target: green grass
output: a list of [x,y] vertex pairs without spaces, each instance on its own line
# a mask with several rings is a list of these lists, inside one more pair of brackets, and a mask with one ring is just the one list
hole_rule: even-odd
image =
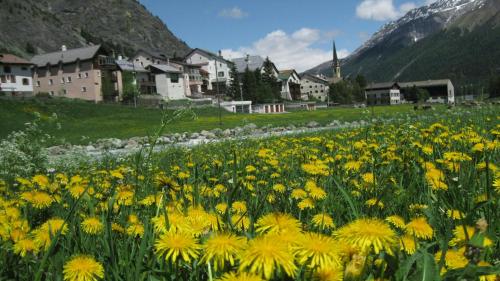
[[[159,126],[162,115],[162,111],[158,109],[142,108],[134,108],[117,105],[101,104],[96,104],[73,100],[49,100],[32,99],[28,100],[0,100],[0,139],[5,138],[9,133],[23,128],[24,124],[33,120],[36,112],[47,118],[54,113],[58,115],[58,121],[61,125],[60,131],[53,127],[47,127],[46,132],[58,138],[63,138],[70,143],[83,144],[102,138],[128,138],[136,136],[145,136],[152,133]],[[359,120],[371,116],[371,110],[367,109],[341,108],[324,109],[310,112],[304,111],[297,111],[285,114],[274,115],[252,114],[233,114],[222,110],[222,124],[219,123],[218,108],[200,108],[194,110],[197,116],[195,120],[188,118],[178,121],[166,128],[166,133],[193,132],[218,128],[232,128],[250,123],[260,126],[270,125],[275,126],[297,125],[306,124],[311,121],[315,121],[321,124],[326,124],[334,120],[348,121]],[[377,117],[393,115],[399,113],[413,112],[412,106],[384,106],[373,108],[373,115]]]

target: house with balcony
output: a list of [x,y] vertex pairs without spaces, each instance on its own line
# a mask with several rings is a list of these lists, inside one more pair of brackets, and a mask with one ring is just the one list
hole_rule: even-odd
[[327,97],[329,92],[329,85],[330,85],[329,81],[321,77],[308,74],[306,74],[301,77],[300,87],[301,91],[301,99],[304,100],[316,99],[322,101],[327,101]]
[[169,61],[168,65],[169,64],[180,69],[182,69],[185,92],[185,96],[193,98],[200,97],[203,95],[202,87],[204,83],[204,80],[201,72],[202,68],[200,65],[191,64],[180,61]]
[[202,86],[202,92],[209,94],[215,94],[217,89],[217,84],[220,93],[224,93],[226,88],[230,85],[230,74],[231,62],[223,58],[220,52],[216,54],[202,49],[196,48],[186,55],[183,62],[193,65],[200,66],[202,70],[208,73],[208,78]]
[[0,92],[12,96],[20,96],[24,97],[33,95],[32,63],[28,61],[11,54],[0,54]]
[[111,101],[117,101],[121,99],[123,91],[121,72],[118,70],[114,59],[104,52],[100,45],[91,46],[74,49],[67,49],[65,45],[58,51],[34,56],[30,62],[34,64],[33,77],[35,94],[43,93],[47,93],[52,96],[99,102],[106,100]]

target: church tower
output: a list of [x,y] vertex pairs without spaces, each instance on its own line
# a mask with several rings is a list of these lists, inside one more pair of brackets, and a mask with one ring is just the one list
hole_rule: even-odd
[[335,41],[333,41],[333,79],[341,79],[341,74],[340,61],[339,61],[336,49]]

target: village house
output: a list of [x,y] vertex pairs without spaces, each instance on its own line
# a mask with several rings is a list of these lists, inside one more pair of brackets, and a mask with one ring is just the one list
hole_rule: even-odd
[[[264,67],[265,59],[260,56],[253,56],[247,55],[246,57],[238,58],[233,59],[232,61],[235,65],[236,69],[239,74],[241,74],[245,73],[246,69],[250,70],[251,71],[260,70],[261,74],[264,74],[265,70]],[[279,71],[275,64],[271,62],[272,66],[272,76],[274,76],[278,81],[279,75]]]
[[224,59],[220,53],[217,55],[211,52],[197,48],[185,56],[184,62],[192,65],[196,65],[200,66],[202,70],[208,73],[208,78],[202,86],[202,92],[210,94],[215,94],[218,85],[220,93],[223,93],[230,83],[230,74],[231,62]]
[[160,95],[163,99],[167,101],[172,100],[179,100],[186,99],[186,89],[185,78],[183,74],[182,68],[174,66],[170,64],[152,64],[145,68],[150,71],[150,80],[154,82],[156,89],[156,93]]
[[283,70],[279,72],[279,78],[282,84],[281,97],[286,100],[301,100],[301,91],[300,86],[301,80],[299,74],[294,70]]
[[367,86],[365,90],[365,97],[368,105],[392,105],[401,104],[402,101],[401,96],[401,88],[399,84],[394,82],[388,82],[386,83],[374,83]]
[[114,59],[108,56],[99,45],[75,49],[68,49],[64,46],[57,52],[34,56],[30,61],[35,65],[34,70],[34,94],[47,93],[53,96],[72,98],[98,102],[105,100],[115,101],[120,99],[123,91],[121,74],[118,70]]
[[312,98],[322,101],[327,101],[327,97],[329,92],[329,81],[314,75],[306,74],[302,76],[300,81],[301,97],[302,100],[308,100]]
[[185,92],[185,97],[201,97],[203,93],[201,88],[206,80],[202,74],[202,70],[200,65],[196,65],[178,61],[170,61],[169,64],[180,69],[182,69]]
[[411,89],[413,88],[426,90],[429,94],[429,99],[424,102],[431,103],[443,103],[452,104],[455,102],[454,87],[450,79],[444,79],[440,80],[433,80],[409,82],[397,82],[375,83],[368,85],[365,89],[365,95],[368,105],[394,105],[398,104],[418,101],[418,97],[411,94]]
[[167,64],[169,60],[167,56],[161,53],[143,50],[139,50],[132,59],[135,65],[143,67],[146,67],[152,64]]
[[29,96],[33,95],[32,63],[14,55],[8,54],[0,54],[0,93],[8,94],[11,96]]

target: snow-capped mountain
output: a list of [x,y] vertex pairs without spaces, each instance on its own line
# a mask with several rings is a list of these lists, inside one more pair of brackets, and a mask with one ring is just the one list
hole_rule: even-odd
[[392,34],[401,31],[405,31],[405,41],[408,45],[414,43],[439,30],[443,29],[466,13],[480,8],[485,4],[486,0],[439,0],[437,2],[411,10],[404,16],[398,20],[387,23],[366,42],[351,55],[352,58],[356,57],[358,54],[382,41]]
[[[413,75],[412,71],[417,66],[419,62],[444,49],[457,47],[449,41],[463,39],[464,32],[457,33],[460,38],[447,37],[450,30],[458,28],[462,30],[469,29],[484,25],[491,21],[500,21],[500,0],[440,0],[431,4],[413,9],[399,19],[386,24],[368,40],[348,57],[342,61],[342,71],[344,76],[354,76],[358,74],[364,74],[370,81],[396,79],[409,77],[413,79],[421,78],[425,75]],[[321,64],[305,73],[332,75],[331,61]],[[425,42],[431,40],[444,40],[445,36],[447,41],[439,49]],[[434,78],[431,71],[423,72],[427,73],[426,79]],[[465,66],[455,67],[456,71],[462,71]],[[457,56],[451,56],[449,60],[458,60]],[[491,34],[496,35],[490,32],[484,35],[491,38]],[[480,38],[476,40],[485,40]]]

